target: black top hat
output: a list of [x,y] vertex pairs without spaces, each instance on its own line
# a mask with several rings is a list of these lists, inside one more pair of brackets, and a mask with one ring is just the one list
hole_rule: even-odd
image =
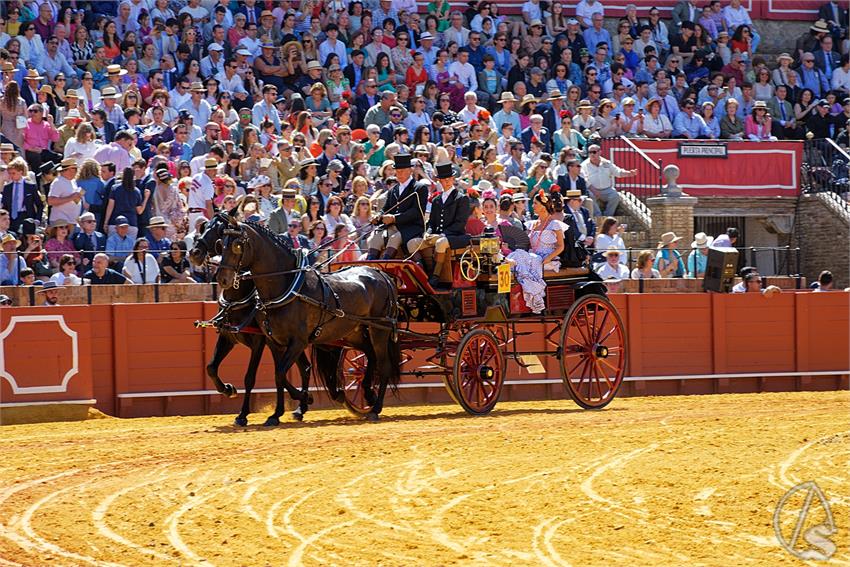
[[34,235],[38,233],[38,229],[39,225],[38,221],[30,218],[23,220],[21,226],[20,225],[21,236],[25,237],[29,235]]
[[401,169],[410,169],[412,165],[411,162],[412,158],[411,154],[407,153],[399,153],[394,156],[394,166],[396,170]]
[[445,163],[438,164],[435,166],[436,174],[437,179],[446,179],[454,177],[453,166],[449,161]]
[[42,175],[47,174],[52,172],[56,169],[57,165],[51,161],[42,164],[39,168],[39,173]]

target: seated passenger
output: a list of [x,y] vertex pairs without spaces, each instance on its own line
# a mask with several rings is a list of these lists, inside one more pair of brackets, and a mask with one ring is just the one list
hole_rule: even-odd
[[527,306],[535,313],[541,313],[545,307],[545,283],[543,279],[543,271],[560,271],[560,255],[564,248],[564,232],[567,228],[563,223],[552,218],[554,207],[552,200],[541,190],[536,193],[532,201],[533,212],[538,218],[527,223],[531,247],[529,251],[515,250],[507,258],[513,265],[517,280],[523,288],[523,296]]
[[425,224],[424,213],[427,202],[429,184],[425,182],[417,183],[412,176],[411,154],[395,154],[394,159],[395,172],[398,184],[390,189],[381,215],[374,220],[375,224],[381,223],[383,227],[376,230],[368,240],[368,260],[394,258],[403,241],[407,244],[408,251],[415,256],[417,247],[413,242],[421,242]]
[[[447,253],[450,248],[463,248],[469,244],[470,238],[465,229],[466,223],[470,216],[470,199],[458,191],[455,186],[453,169],[451,163],[436,164],[436,176],[443,191],[433,199],[426,232],[423,238],[415,238],[407,242],[411,252],[421,254],[427,268],[433,268],[428,281],[435,288],[439,283],[439,276],[445,263]],[[431,248],[436,252],[431,263]]]
[[617,246],[613,245],[601,254],[607,259],[605,263],[600,265],[596,270],[597,273],[603,280],[614,279],[618,280],[629,279],[629,272],[627,267],[620,263],[621,252]]

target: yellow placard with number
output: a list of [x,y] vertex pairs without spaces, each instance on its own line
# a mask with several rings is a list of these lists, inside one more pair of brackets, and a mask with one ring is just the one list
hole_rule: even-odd
[[510,292],[511,284],[511,273],[510,264],[506,263],[498,265],[498,293],[506,293]]

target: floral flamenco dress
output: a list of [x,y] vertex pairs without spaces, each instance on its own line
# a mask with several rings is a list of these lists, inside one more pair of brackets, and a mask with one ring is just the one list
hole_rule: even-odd
[[537,221],[529,221],[526,226],[529,230],[529,235],[531,246],[530,252],[519,249],[512,252],[507,258],[512,262],[516,279],[523,289],[523,295],[526,305],[535,313],[541,313],[545,307],[545,290],[546,286],[543,276],[543,270],[556,271],[560,270],[560,260],[556,258],[543,266],[543,260],[556,249],[557,241],[556,231],[564,231],[566,227],[559,221],[551,219],[543,230],[533,228]]

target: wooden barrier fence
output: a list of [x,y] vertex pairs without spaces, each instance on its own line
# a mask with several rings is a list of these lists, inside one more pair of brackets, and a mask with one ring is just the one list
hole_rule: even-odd
[[[204,371],[217,337],[214,331],[194,329],[193,321],[212,317],[218,305],[209,301],[163,304],[127,304],[48,307],[16,307],[0,309],[0,410],[21,405],[67,403],[90,404],[105,412],[123,417],[231,412],[241,403],[216,394]],[[757,294],[621,294],[611,296],[625,322],[629,343],[627,376],[621,396],[772,391],[847,388],[850,373],[849,334],[850,294],[842,292],[822,293],[788,292],[769,299]],[[544,361],[545,373],[531,375],[511,362],[503,399],[534,399],[563,397],[556,361]],[[449,401],[439,382],[411,380],[402,383],[400,403],[420,403]],[[241,388],[248,355],[246,348],[238,346],[221,367],[221,376]],[[265,353],[258,378],[259,397],[269,397],[274,385],[269,354]],[[544,331],[521,338],[524,347],[541,348]],[[418,353],[409,364],[419,364],[426,353]]]

